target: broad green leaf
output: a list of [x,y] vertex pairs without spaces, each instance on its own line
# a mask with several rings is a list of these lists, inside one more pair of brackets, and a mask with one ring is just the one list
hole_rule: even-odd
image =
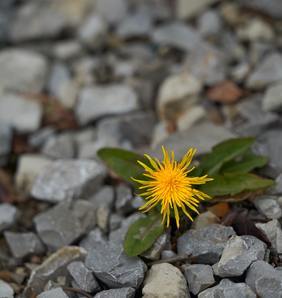
[[253,191],[266,188],[273,185],[273,180],[267,179],[262,178],[253,174],[247,173],[240,174],[234,173],[228,173],[230,174],[218,175],[213,176],[214,180],[207,183],[199,188],[202,191],[212,196],[235,195],[245,191]]
[[214,175],[218,173],[223,165],[228,162],[236,158],[246,152],[250,148],[254,141],[254,138],[237,138],[235,139],[231,139],[223,142],[213,147],[212,152],[204,156],[197,171],[197,174],[205,174]]
[[142,174],[143,170],[141,166],[137,163],[137,159],[145,162],[144,157],[136,153],[126,150],[118,148],[103,148],[98,151],[98,155],[112,171],[116,173],[118,176],[131,183],[133,183],[132,177],[138,177]]
[[135,222],[130,226],[125,238],[124,245],[124,250],[128,256],[135,256],[139,255],[149,249],[153,244],[158,237],[163,234],[164,228],[161,222],[161,216],[158,212],[158,214],[150,214],[145,217],[140,219]]
[[259,156],[249,152],[249,153],[243,156],[241,160],[237,161],[233,160],[227,163],[222,167],[221,172],[222,173],[238,173],[236,174],[243,173],[247,173],[255,169],[255,168],[259,168],[265,166],[267,162],[267,158],[263,156]]

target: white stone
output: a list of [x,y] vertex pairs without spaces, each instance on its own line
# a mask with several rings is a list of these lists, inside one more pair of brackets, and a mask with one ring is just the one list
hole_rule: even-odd
[[108,22],[112,24],[120,22],[125,16],[126,16],[128,7],[127,6],[127,1],[123,0],[96,0],[95,3],[96,1],[95,9],[98,15],[100,15],[105,18]]
[[45,81],[47,74],[48,68],[46,59],[44,57],[37,53],[25,50],[15,49],[11,49],[7,50],[0,51],[0,89],[17,91],[24,92],[40,92],[44,86]]
[[278,83],[269,87],[266,92],[262,102],[262,106],[263,110],[267,112],[276,111],[278,112],[281,111],[282,107],[282,83]]
[[2,280],[0,280],[0,297],[7,298],[13,298],[14,296],[14,291],[13,289],[9,284]]
[[165,79],[160,88],[158,96],[157,105],[158,114],[164,119],[174,119],[178,115],[188,108],[197,101],[197,94],[201,91],[202,87],[201,82],[188,73],[184,72],[179,74],[173,75]]
[[50,159],[49,159],[37,154],[26,154],[20,156],[17,167],[16,175],[15,179],[17,188],[27,194],[30,192],[32,185],[36,178],[45,168],[45,167],[51,163]]
[[36,102],[15,94],[8,93],[6,94],[0,94],[0,121],[4,123],[13,127],[20,132],[31,132],[38,129],[40,127],[42,114],[42,106]]
[[176,7],[177,11],[176,11],[178,18],[185,19],[190,18],[196,16],[208,6],[217,1],[215,0],[177,0],[177,5]]
[[161,264],[153,265],[148,272],[144,282],[144,286],[142,290],[143,296],[145,298],[185,298],[190,297],[186,281],[183,275],[180,270],[176,267],[168,263],[163,263]]
[[194,106],[193,106],[186,111],[185,110],[181,116],[177,119],[177,127],[179,131],[182,131],[190,128],[199,121],[203,119],[205,117],[206,113],[203,107],[198,105]]
[[7,203],[3,203],[1,204],[0,205],[0,232],[8,228],[15,223],[16,219],[17,219],[18,213],[17,209],[14,206]]

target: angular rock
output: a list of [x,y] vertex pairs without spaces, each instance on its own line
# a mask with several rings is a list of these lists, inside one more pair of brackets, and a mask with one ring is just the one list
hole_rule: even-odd
[[85,266],[83,262],[79,261],[77,261],[69,264],[67,268],[70,274],[79,288],[87,292],[97,292],[101,289],[96,279],[90,270]]
[[18,163],[16,175],[15,179],[17,188],[18,189],[22,191],[26,194],[28,194],[29,193],[36,178],[47,166],[51,164],[52,161],[40,155],[34,154],[25,154],[20,156]]
[[226,298],[224,297],[233,298],[241,297],[244,298],[256,298],[256,296],[249,286],[244,283],[235,283],[231,281],[228,279],[222,279],[218,285],[214,287],[207,289],[199,294],[198,297],[201,298]]
[[57,251],[49,256],[41,265],[32,270],[30,277],[28,281],[28,285],[38,294],[43,291],[44,287],[49,280],[55,280],[58,276],[62,275],[66,275],[67,271],[67,267],[70,263],[75,261],[84,260],[87,252],[83,248],[74,246],[66,246]]
[[120,114],[129,112],[138,109],[138,100],[137,96],[133,90],[125,85],[111,85],[104,87],[85,87],[80,93],[78,103],[76,110],[76,114],[78,119],[81,124],[85,124],[91,121],[95,120],[100,117],[113,114]]
[[10,153],[11,148],[12,134],[12,130],[10,126],[5,124],[0,123],[0,160],[4,157]]
[[36,297],[40,298],[55,298],[53,297],[60,298],[68,298],[69,296],[64,292],[62,288],[58,287],[60,288],[56,288],[46,291],[42,292],[41,294]]
[[30,146],[37,148],[39,148],[44,145],[44,144],[51,136],[55,135],[55,131],[53,128],[49,127],[45,127],[31,134],[28,140]]
[[83,248],[88,252],[90,252],[94,246],[98,244],[96,243],[102,243],[102,244],[106,242],[106,240],[105,236],[99,228],[96,228],[90,232],[85,238],[83,238],[79,245],[79,246]]
[[273,17],[278,19],[282,17],[282,9],[281,2],[278,0],[240,0],[239,3],[251,8],[256,9],[268,14]]
[[147,269],[146,265],[142,260],[137,257],[128,257],[123,251],[123,247],[118,243],[110,241],[104,241],[101,239],[97,242],[93,244],[95,244],[88,253],[85,263],[88,268],[92,270],[96,277],[109,287],[111,288],[128,287],[138,288],[143,281],[145,273]]
[[152,18],[150,14],[146,13],[146,11],[141,11],[136,13],[128,15],[119,25],[117,29],[117,34],[122,38],[141,37],[148,36],[150,33],[152,29]]
[[183,114],[179,116],[179,117],[177,120],[177,127],[178,131],[184,131],[189,129],[197,124],[206,117],[206,113],[205,109],[201,106],[200,105],[197,105],[193,106],[186,111],[183,111]]
[[143,296],[145,298],[155,297],[156,298],[168,297],[173,298],[185,298],[190,297],[186,281],[180,270],[176,267],[168,263],[163,263],[161,264],[153,265],[148,272],[144,282],[144,286],[142,290]]
[[257,197],[253,202],[256,208],[264,215],[269,219],[277,219],[281,217],[282,215],[282,210],[278,202],[278,198],[274,196],[259,196],[261,197]]
[[97,208],[96,213],[96,217],[97,225],[103,232],[107,233],[109,229],[109,223],[111,212],[111,210],[105,206],[101,206]]
[[221,277],[226,277],[241,276],[248,267],[255,261],[264,259],[266,248],[266,244],[261,241],[253,236],[232,236],[227,242],[217,266],[218,275]]
[[[176,158],[179,159],[187,152],[187,147],[192,147],[197,148],[197,153],[202,154],[210,151],[213,146],[222,141],[231,138],[235,136],[224,127],[215,125],[210,122],[206,121],[202,123],[197,125],[196,125],[190,129],[172,134],[167,138],[160,143],[153,147],[157,150],[153,150],[156,151],[163,145],[170,150],[174,150]],[[162,152],[159,149],[158,152]]]
[[45,250],[45,249],[42,243],[36,234],[32,233],[33,232],[22,233],[8,232],[8,231],[4,233],[5,238],[12,253],[15,258],[22,258],[26,257],[30,255],[35,255],[42,254]]
[[70,59],[77,58],[83,51],[82,46],[80,42],[76,40],[62,40],[64,41],[60,41],[54,44],[54,46],[52,49],[52,53],[55,58],[65,61]]
[[[40,104],[36,102],[15,94],[10,93],[0,94],[0,121],[5,124],[11,126],[20,132],[26,133],[27,132],[31,132],[36,130],[40,127],[42,114],[42,108]],[[1,72],[0,75],[1,78]]]
[[114,289],[106,290],[102,291],[95,295],[94,298],[114,298],[112,297],[119,298],[134,298],[135,296],[135,289],[130,287],[126,288]]
[[21,92],[40,92],[44,86],[45,81],[48,71],[47,62],[44,57],[37,53],[25,50],[15,49],[10,49],[8,50],[4,50],[0,52],[0,90],[9,90]]
[[282,80],[282,57],[280,54],[276,53],[272,53],[265,57],[261,63],[257,66],[253,72],[249,77],[247,81],[247,86],[250,88],[256,89],[260,89],[265,87],[271,84]]
[[153,31],[152,36],[153,41],[157,44],[163,45],[167,45],[175,47],[180,49],[184,51],[190,51],[198,47],[202,42],[201,38],[198,32],[191,27],[181,22],[172,22],[158,27]]
[[13,298],[14,296],[14,291],[13,289],[9,284],[2,280],[0,280],[0,297],[9,298]]
[[280,83],[276,84],[275,84],[269,87],[266,92],[263,100],[262,105],[263,110],[267,112],[271,112],[272,111],[277,112],[281,111],[282,107],[282,84]]
[[163,250],[161,253],[161,259],[164,260],[176,257],[177,256],[175,252],[171,250]]
[[74,198],[88,196],[92,194],[100,185],[106,173],[105,167],[95,161],[77,160],[61,160],[54,162],[45,168],[43,172],[38,176],[33,185],[31,193],[33,197],[40,200],[52,202],[60,202],[68,198]]
[[106,36],[108,28],[107,24],[103,18],[101,16],[97,15],[92,15],[87,18],[85,22],[81,27],[79,31],[78,36],[82,43],[83,43],[91,48],[96,48],[102,45],[106,38]]
[[146,259],[153,260],[159,260],[162,252],[170,243],[170,234],[168,231],[157,238],[151,248],[146,251],[143,254],[142,252],[142,257],[145,257]]
[[196,295],[200,292],[209,287],[215,283],[215,279],[214,279],[212,267],[208,265],[204,265],[198,264],[190,265],[186,264],[188,265],[183,265],[182,269],[184,270],[184,274],[188,283],[189,289],[194,295]]
[[89,199],[89,201],[93,203],[93,204],[96,208],[101,207],[106,207],[110,209],[114,206],[114,191],[113,187],[109,186],[103,186],[102,188]]
[[180,73],[169,77],[163,82],[160,88],[158,97],[157,106],[158,113],[161,118],[168,120],[174,120],[185,110],[189,109],[197,100],[197,96],[200,92],[202,88],[201,82],[194,77],[188,73]]
[[209,6],[215,2],[217,1],[215,0],[178,0],[176,3],[176,13],[178,18],[182,19],[186,19],[194,17],[201,13],[204,10]]
[[16,221],[18,216],[18,212],[17,208],[7,203],[3,203],[1,204],[0,205],[0,232],[1,232],[6,229],[13,225]]
[[256,223],[256,227],[262,230],[270,241],[273,248],[276,249],[277,253],[280,254],[282,253],[282,233],[281,226],[277,218],[266,223]]
[[109,228],[111,232],[119,228],[120,228],[123,218],[123,217],[115,213],[113,214],[111,214],[109,222]]
[[58,159],[70,159],[75,157],[75,146],[74,137],[72,133],[64,133],[59,135],[55,135],[49,138],[44,145],[41,151],[41,153],[42,153],[51,158]]
[[246,283],[258,296],[262,298],[275,297],[280,297],[282,294],[282,272],[274,269],[271,265],[263,261],[258,261],[253,263],[250,267],[247,272],[246,279]]
[[220,222],[219,218],[213,213],[210,211],[205,211],[207,212],[200,213],[195,219],[192,224],[192,228],[197,230],[208,226],[211,224],[216,224]]
[[133,210],[131,203],[132,199],[133,201],[133,197],[132,190],[128,187],[124,185],[119,185],[116,190],[116,195],[115,208],[119,214],[124,215],[128,214],[133,211]]
[[72,243],[78,238],[87,232],[94,227],[96,222],[95,213],[95,209],[91,203],[83,200],[78,200],[73,203],[67,200],[67,201],[61,203],[52,208],[37,215],[34,219],[35,226],[38,233],[43,242],[51,249],[57,249],[63,246],[68,245]]
[[55,38],[66,30],[75,29],[81,22],[91,7],[91,3],[86,0],[78,1],[74,1],[63,0],[59,1],[53,0],[48,1],[35,1],[27,2],[20,6],[14,18],[10,31],[10,36],[13,41],[18,42],[29,40],[32,40],[48,38]]
[[235,234],[235,233],[232,227],[228,227],[217,224],[213,224],[209,226],[201,229],[195,230],[190,230],[183,234],[177,241],[177,248],[178,254],[183,255],[190,255],[197,258],[197,263],[209,264],[213,264],[217,262],[220,258],[224,248],[228,239]]
[[214,10],[208,10],[201,15],[198,20],[198,27],[200,32],[202,36],[212,36],[216,35],[221,31],[222,27],[222,22],[220,17],[218,13]]
[[123,20],[126,15],[128,9],[128,5],[127,1],[123,0],[98,0],[96,1],[95,10],[99,16],[100,15],[108,22],[112,24],[118,23],[122,20]]

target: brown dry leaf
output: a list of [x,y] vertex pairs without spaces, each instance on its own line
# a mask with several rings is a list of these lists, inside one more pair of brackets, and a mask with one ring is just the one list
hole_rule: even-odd
[[78,128],[78,124],[76,120],[75,116],[72,110],[68,109],[61,104],[56,98],[43,94],[34,94],[26,93],[22,95],[24,95],[29,99],[37,101],[41,103],[43,108],[43,126],[52,126],[60,130],[74,129]]
[[224,202],[220,203],[218,203],[208,208],[207,209],[218,217],[221,218],[225,217],[230,211],[230,207],[228,203]]
[[11,203],[18,202],[22,200],[18,195],[15,190],[12,182],[12,178],[5,172],[6,171],[0,170],[0,202]]
[[230,81],[224,81],[210,88],[207,92],[207,97],[211,100],[216,102],[220,102],[226,104],[231,104],[236,102],[242,97],[244,93],[242,89],[237,86],[234,82]]

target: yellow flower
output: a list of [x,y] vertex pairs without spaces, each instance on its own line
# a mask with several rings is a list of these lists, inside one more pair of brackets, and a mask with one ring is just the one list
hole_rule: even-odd
[[146,170],[143,174],[147,180],[138,180],[133,178],[133,180],[142,185],[138,188],[144,192],[140,194],[148,201],[139,209],[144,212],[147,212],[159,204],[161,205],[161,212],[163,219],[163,221],[168,227],[170,223],[170,214],[173,209],[177,227],[179,228],[179,222],[180,218],[178,208],[182,209],[183,213],[192,221],[194,220],[186,209],[189,209],[199,213],[197,209],[200,200],[210,199],[210,196],[194,188],[193,185],[197,185],[204,184],[209,181],[214,180],[206,175],[199,177],[190,177],[186,175],[194,169],[194,167],[188,169],[191,163],[193,157],[196,152],[196,149],[189,149],[180,162],[177,162],[174,157],[174,152],[171,150],[171,157],[168,151],[162,146],[163,156],[163,161],[161,162],[157,159],[145,154],[145,157],[149,160],[150,166],[147,165],[141,161],[137,162]]

